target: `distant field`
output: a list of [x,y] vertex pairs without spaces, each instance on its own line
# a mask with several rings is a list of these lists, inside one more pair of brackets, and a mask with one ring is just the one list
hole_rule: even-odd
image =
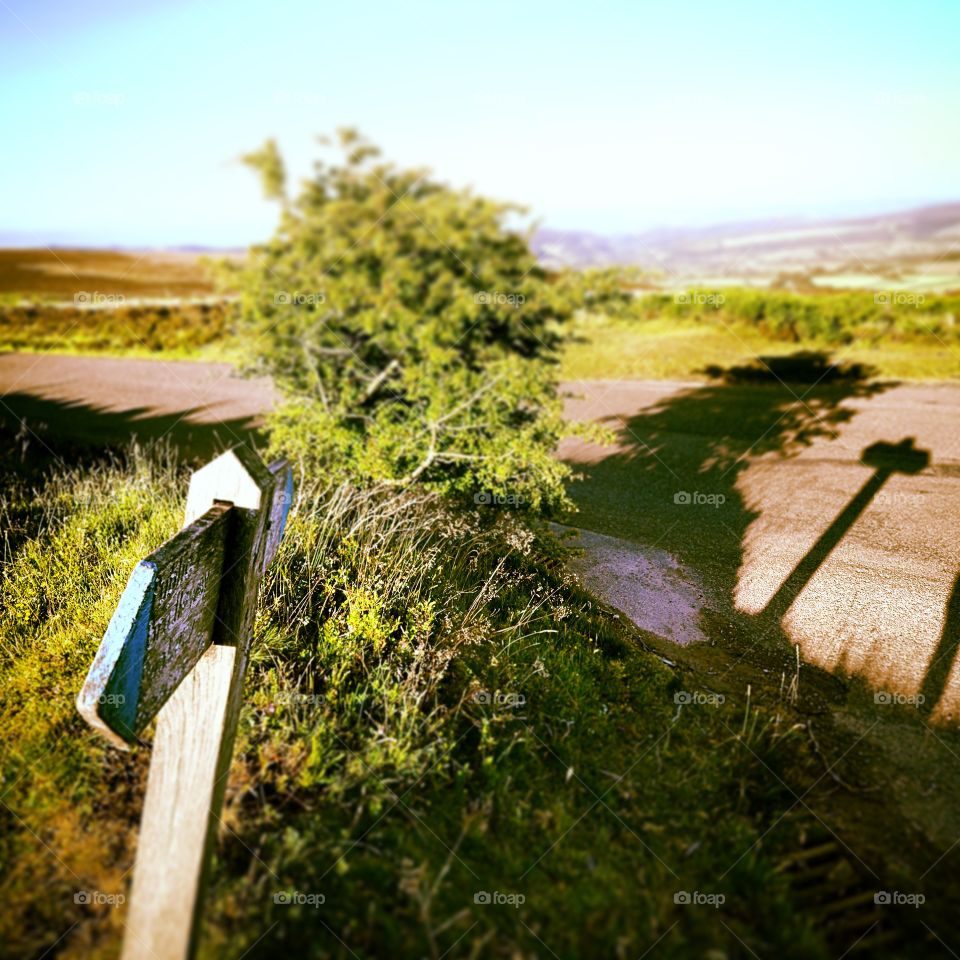
[[231,359],[230,307],[216,292],[211,272],[198,254],[183,252],[136,252],[43,248],[39,249],[0,249],[0,350],[83,353],[143,356],[161,354],[169,358]]
[[232,315],[229,304],[221,302],[199,303],[185,301],[171,305],[131,303],[107,309],[83,309],[69,305],[33,304],[25,306],[0,306],[0,350],[28,352],[50,352],[136,356],[162,355],[167,358],[198,359],[231,359],[235,341],[231,334]]
[[181,252],[124,252],[105,250],[40,248],[36,249],[0,249],[0,297],[70,301],[81,294],[135,298],[169,298],[210,296],[215,292],[212,280],[197,254]]
[[927,272],[902,271],[894,273],[888,276],[874,272],[864,272],[856,271],[819,274],[811,277],[811,283],[821,288],[911,291],[937,293],[944,293],[960,288],[960,275],[956,272],[951,272],[933,267]]
[[657,320],[636,323],[604,318],[578,324],[575,340],[564,353],[561,368],[562,379],[704,379],[710,366],[734,367],[758,356],[775,356],[793,354],[800,350],[825,351],[836,361],[863,364],[875,369],[878,376],[905,379],[929,380],[960,379],[960,346],[889,342],[885,344],[830,347],[814,340],[787,342],[766,337],[746,327],[728,328],[709,327],[691,321]]
[[[826,350],[836,359],[869,365],[881,376],[908,379],[960,379],[960,296],[930,294],[896,299],[910,285],[889,283],[887,302],[879,303],[874,292],[850,290],[845,292],[800,294],[781,290],[727,286],[716,277],[713,283],[700,282],[697,289],[723,295],[721,308],[662,290],[577,318],[573,341],[563,354],[561,374],[565,379],[702,379],[708,367],[736,365],[759,355],[772,356],[804,350]],[[0,350],[56,352],[231,360],[236,352],[230,304],[217,300],[212,277],[198,254],[54,249],[0,249]],[[853,278],[834,274],[833,284]]]
[[711,291],[693,290],[675,294],[655,293],[632,299],[609,301],[590,313],[581,313],[575,323],[573,340],[563,356],[562,376],[571,379],[701,379],[708,367],[737,365],[757,356],[776,356],[804,350],[829,353],[836,360],[868,365],[880,376],[907,379],[960,379],[960,297],[859,291],[805,295],[779,290],[725,288]]

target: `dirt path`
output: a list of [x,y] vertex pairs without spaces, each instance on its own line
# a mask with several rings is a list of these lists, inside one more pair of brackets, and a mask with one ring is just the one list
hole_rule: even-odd
[[205,456],[224,443],[242,439],[258,426],[259,418],[275,401],[274,387],[267,379],[241,379],[230,364],[60,355],[11,353],[0,356],[0,417],[24,420],[41,444],[45,433],[92,441],[118,441],[134,435],[143,438],[171,437],[180,447],[197,456]]
[[[955,724],[960,696],[960,384],[880,384],[852,379],[815,382],[822,369],[807,382],[744,382],[735,374],[711,383],[589,382],[568,385],[567,416],[601,421],[615,434],[612,448],[568,440],[560,454],[585,475],[571,490],[580,512],[568,521],[597,532],[584,535],[583,580],[649,631],[650,611],[638,615],[631,609],[672,570],[704,598],[696,625],[709,639],[680,649],[659,639],[670,632],[653,628],[648,643],[692,672],[689,681],[743,703],[746,719],[750,702],[793,703],[796,735],[808,737],[823,767],[810,783],[798,783],[788,771],[793,814],[809,815],[837,846],[865,890],[922,890],[952,910],[960,899],[955,877],[960,848],[960,742]],[[651,560],[668,556],[650,575]]]
[[923,710],[945,717],[960,712],[960,667],[957,663],[960,545],[960,385],[795,384],[624,382],[586,382],[570,385],[569,417],[600,420],[617,434],[614,448],[570,440],[560,454],[586,475],[571,491],[581,511],[573,522],[597,532],[668,552],[703,577],[716,612],[753,624],[757,631],[788,643],[799,643],[804,658],[826,669],[861,677],[892,699],[924,697]]

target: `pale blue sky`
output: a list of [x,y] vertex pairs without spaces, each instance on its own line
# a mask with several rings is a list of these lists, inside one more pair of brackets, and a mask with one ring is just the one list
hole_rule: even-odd
[[202,244],[239,245],[269,234],[276,216],[236,156],[276,135],[295,175],[307,174],[315,149],[313,135],[356,124],[401,164],[429,165],[445,180],[529,205],[546,226],[627,232],[659,224],[704,223],[757,216],[864,212],[960,197],[960,4],[951,0],[797,2],[496,2],[166,2],[0,0],[0,240],[140,245]]

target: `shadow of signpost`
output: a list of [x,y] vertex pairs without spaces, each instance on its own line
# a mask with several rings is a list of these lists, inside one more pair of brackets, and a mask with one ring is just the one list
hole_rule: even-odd
[[947,602],[943,628],[937,647],[928,665],[920,690],[923,700],[920,701],[920,709],[925,716],[930,716],[935,710],[945,690],[950,673],[960,647],[960,574],[957,575]]
[[[665,550],[702,575],[710,589],[704,618],[727,639],[744,648],[762,643],[768,652],[793,653],[793,645],[781,623],[798,597],[894,474],[915,475],[930,466],[931,453],[917,447],[914,438],[875,441],[861,452],[860,463],[874,469],[754,615],[737,610],[738,581],[743,573],[748,530],[761,513],[745,500],[739,480],[744,470],[759,459],[794,457],[818,438],[831,436],[857,413],[847,401],[876,395],[894,384],[873,381],[869,368],[833,364],[826,354],[804,352],[781,358],[762,358],[728,369],[710,368],[713,382],[684,388],[622,420],[609,418],[606,424],[617,432],[618,450],[610,455],[571,457],[583,480],[570,488],[580,512],[573,522],[594,531]],[[919,692],[922,713],[929,717],[942,699],[960,649],[960,576],[956,577],[947,603],[941,636],[923,676]],[[766,538],[777,535],[779,518],[774,516]],[[791,506],[783,502],[777,509],[789,519]]]
[[[818,764],[807,786],[822,793],[816,802],[815,827],[838,843],[872,896],[871,887],[885,881],[890,855],[899,869],[910,869],[917,885],[936,867],[940,881],[931,885],[930,902],[956,903],[957,892],[951,878],[950,839],[956,836],[956,809],[948,800],[956,781],[954,739],[948,730],[935,732],[909,707],[879,708],[894,701],[870,687],[804,663],[804,681],[799,680],[800,654],[783,626],[784,617],[818,571],[826,579],[840,568],[824,565],[894,474],[915,475],[930,466],[930,452],[919,449],[913,437],[872,438],[842,456],[827,444],[794,470],[767,470],[771,462],[797,457],[817,439],[832,439],[856,415],[859,403],[895,385],[872,380],[872,371],[832,363],[825,353],[765,358],[724,370],[707,371],[714,379],[704,385],[608,385],[594,391],[594,405],[632,413],[608,416],[604,424],[616,433],[617,448],[612,453],[582,442],[570,445],[568,458],[584,479],[570,488],[580,513],[569,522],[616,538],[667,551],[702,579],[708,596],[701,617],[711,643],[695,644],[683,652],[686,665],[727,696],[747,690],[748,702],[779,702],[787,691],[801,713],[810,719],[796,726],[809,733]],[[931,715],[942,701],[960,648],[960,576],[954,581],[938,646],[922,680],[924,714]],[[826,580],[816,586],[824,608],[797,612],[829,617],[856,604],[856,570],[842,584]],[[850,489],[850,455],[859,452],[862,467],[873,468],[859,489]],[[887,663],[898,651],[880,644],[859,652]],[[875,583],[859,595],[885,602]],[[864,864],[858,850],[884,875],[884,881]],[[917,643],[903,647],[906,657],[917,657]],[[923,822],[923,834],[914,834],[906,823]],[[838,837],[855,837],[855,852]],[[589,402],[574,414],[590,416]],[[663,652],[668,643],[649,638]],[[891,502],[883,510],[889,515],[898,505]]]
[[[819,458],[808,461],[805,473],[777,473],[780,495],[772,502],[769,475],[762,471],[748,484],[740,479],[750,465],[796,457],[818,438],[833,439],[858,410],[847,401],[871,397],[893,385],[873,380],[869,368],[833,364],[826,354],[805,352],[782,358],[763,358],[726,370],[712,370],[713,382],[684,388],[616,423],[618,450],[606,457],[589,448],[576,466],[585,478],[570,490],[581,512],[572,522],[588,529],[669,552],[703,580],[706,599],[700,616],[704,631],[738,659],[777,676],[796,672],[796,644],[782,625],[787,612],[893,474],[915,474],[927,468],[931,456],[910,438],[872,443],[862,451],[859,462],[874,472],[834,515],[820,518],[809,484],[818,482]],[[805,695],[812,710],[844,696],[845,680],[807,662]],[[825,529],[786,573],[776,568],[787,553],[775,544],[781,536],[798,546],[806,541],[802,517]],[[806,512],[797,513],[792,498],[799,482],[805,484]],[[942,660],[953,659],[957,640],[945,639],[941,645]],[[748,501],[745,489],[764,490],[768,503],[761,507],[752,493]],[[947,680],[933,673],[927,684],[941,689]]]
[[846,534],[893,473],[916,474],[930,463],[929,453],[915,448],[913,438],[907,438],[895,444],[880,441],[863,450],[861,462],[874,468],[874,472],[843,510],[817,540],[768,602],[759,616],[770,621],[781,621],[794,601],[819,568]]
[[[688,388],[622,421],[606,423],[617,432],[619,449],[611,455],[585,457],[574,465],[584,479],[570,488],[580,512],[573,522],[589,529],[665,549],[706,577],[717,608],[731,616],[747,531],[759,513],[746,503],[739,485],[740,476],[753,460],[763,457],[793,458],[819,437],[830,437],[857,413],[845,402],[873,395],[891,386],[871,379],[871,369],[832,363],[827,354],[804,352],[785,357],[765,358],[726,370],[710,369],[714,382]],[[895,460],[883,467],[872,460],[885,454],[879,447],[868,456],[878,471],[770,602],[765,622],[776,620],[842,534],[865,507],[897,463],[913,463],[911,450],[890,446]]]

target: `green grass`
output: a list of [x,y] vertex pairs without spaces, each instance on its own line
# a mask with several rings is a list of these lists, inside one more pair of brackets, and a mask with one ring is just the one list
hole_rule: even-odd
[[869,366],[881,377],[924,380],[960,378],[960,345],[955,341],[930,339],[919,341],[890,339],[837,345],[823,338],[780,339],[741,322],[727,324],[661,316],[650,319],[625,319],[600,315],[587,315],[576,320],[573,340],[565,349],[560,367],[562,379],[703,379],[708,366],[731,367],[759,356],[791,355],[799,350],[830,351],[834,359]]
[[960,296],[914,293],[900,290],[799,293],[777,289],[731,287],[633,295],[611,282],[610,277],[585,274],[573,283],[574,293],[592,304],[591,310],[578,312],[562,359],[561,374],[564,379],[703,379],[709,367],[734,367],[758,356],[780,356],[802,351],[831,353],[835,360],[872,368],[877,376],[906,379],[954,379],[960,376]]
[[[822,949],[774,864],[797,841],[785,812],[793,799],[772,772],[804,764],[806,742],[779,713],[749,711],[740,703],[678,709],[673,694],[697,682],[664,663],[563,575],[560,546],[507,509],[460,514],[433,497],[375,495],[307,486],[266,584],[207,917],[204,956],[386,956],[637,956],[663,935],[662,956],[702,956],[708,948],[735,954],[738,938],[760,955],[819,957]],[[120,910],[79,906],[72,897],[80,888],[120,893],[130,865],[147,756],[117,753],[84,728],[72,701],[133,563],[177,528],[185,476],[168,461],[136,452],[25,486],[12,485],[3,509],[19,532],[6,549],[0,620],[0,746],[3,774],[3,953],[36,957],[69,929],[56,949],[65,956],[112,957],[122,930]],[[674,904],[674,893],[693,890],[727,897],[722,910]],[[285,890],[326,898],[319,908],[274,902]],[[521,906],[476,904],[480,890],[526,898]]]
[[[177,529],[177,498],[169,492],[178,490],[185,477],[166,460],[134,450],[123,460],[108,459],[90,468],[51,473],[36,493],[29,484],[38,480],[7,477],[0,504],[4,522],[4,561],[0,590],[0,675],[4,693],[0,701],[0,768],[3,772],[0,840],[5,906],[0,937],[5,956],[39,956],[80,914],[72,898],[79,889],[121,893],[144,782],[145,758],[109,750],[79,723],[73,700],[133,564]],[[118,936],[117,912],[103,911],[88,918],[82,935],[90,944]]]
[[[730,689],[723,704],[679,707],[676,693],[704,689],[707,681],[662,658],[564,573],[564,549],[548,531],[509,507],[461,510],[433,495],[331,489],[302,476],[290,527],[265,584],[204,929],[203,956],[420,957],[639,957],[657,943],[656,956],[826,956],[821,934],[777,865],[804,840],[789,782],[823,780],[822,757],[813,758],[804,720],[776,693],[759,707]],[[3,566],[0,581],[0,819],[0,945],[3,956],[116,956],[123,910],[76,903],[79,889],[122,894],[132,862],[148,752],[117,753],[83,726],[73,700],[133,564],[179,527],[186,470],[161,454],[134,450],[112,457],[87,451],[72,468],[53,461],[38,472],[10,457],[0,467]],[[842,417],[841,401],[874,388],[858,379],[820,384],[801,405],[775,382],[760,390],[749,382],[701,387],[635,419],[630,428],[649,441],[641,455],[595,464],[577,494],[591,526],[658,542],[679,557],[746,528],[751,516],[734,485],[743,447],[786,451]],[[921,324],[878,333],[875,313],[853,328],[824,309],[780,296],[738,299],[731,318],[689,314],[654,298],[617,317],[583,317],[563,363],[566,377],[701,376],[704,368],[828,343],[834,356],[869,363],[884,372],[952,369]],[[4,343],[22,348],[117,352],[220,350],[230,336],[225,314],[203,325],[184,311],[66,315],[44,312],[6,322]],[[673,490],[683,474],[714,485],[728,497],[724,513],[675,517]],[[720,576],[733,577],[742,536],[708,553]],[[722,909],[675,903],[681,890],[725,897]],[[477,903],[481,891],[500,893],[512,903]],[[310,905],[282,902],[284,893],[314,900]]]

